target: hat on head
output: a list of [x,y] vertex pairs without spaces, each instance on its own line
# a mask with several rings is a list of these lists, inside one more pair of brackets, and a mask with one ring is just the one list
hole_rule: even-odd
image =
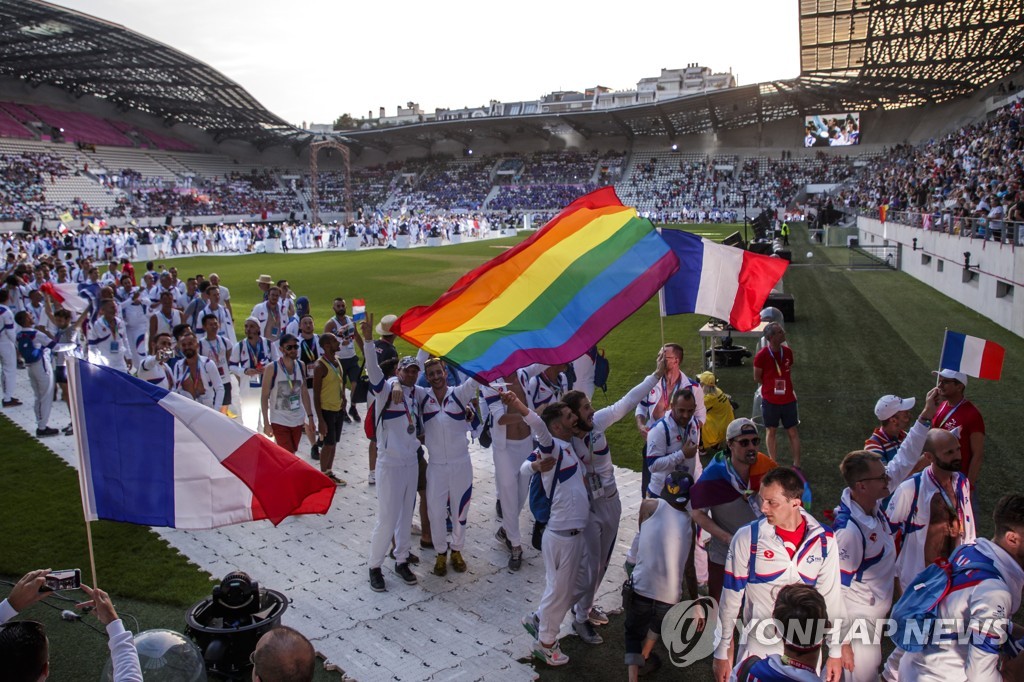
[[737,418],[731,422],[727,428],[726,435],[727,440],[731,440],[742,435],[757,435],[758,431],[756,426],[753,421],[748,418]]
[[256,323],[258,326],[262,324],[261,323],[259,319],[255,317],[251,316],[247,318],[246,318],[244,322],[244,324],[251,322]]
[[681,511],[686,511],[686,506],[689,502],[690,498],[690,491],[694,481],[692,475],[685,471],[678,470],[674,470],[667,475],[660,496],[674,508]]
[[304,296],[300,296],[295,300],[296,314],[300,317],[310,313],[310,307],[308,298]]
[[259,284],[264,284],[271,285],[274,283],[272,277],[266,274],[261,274],[255,282]]
[[384,316],[376,326],[375,330],[380,336],[393,335],[391,329],[392,325],[398,320],[397,316],[392,314]]
[[398,369],[401,370],[412,367],[420,368],[415,358],[411,356],[404,356],[399,362]]
[[967,383],[967,375],[961,372],[948,369],[943,369],[939,371],[933,371],[932,374],[945,379],[951,379],[957,381],[966,387]]
[[714,374],[710,371],[706,371],[696,375],[696,377],[701,384],[707,386],[716,386],[716,378]]
[[910,410],[914,407],[916,400],[914,397],[904,399],[894,395],[885,395],[878,400],[874,409],[875,416],[881,421],[887,420],[897,414],[898,412]]

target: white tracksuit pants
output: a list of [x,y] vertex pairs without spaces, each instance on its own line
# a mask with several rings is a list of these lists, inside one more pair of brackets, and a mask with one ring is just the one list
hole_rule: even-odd
[[464,461],[453,463],[436,463],[429,460],[426,471],[426,495],[428,514],[435,550],[439,553],[445,552],[449,548],[444,541],[446,522],[450,507],[452,530],[450,546],[452,550],[461,552],[464,546],[466,526],[472,491],[473,471],[471,459],[467,456]]
[[[378,499],[377,520],[372,534],[369,561],[369,568],[380,568],[383,563],[393,537],[396,545],[394,553],[398,564],[406,561],[411,550],[411,528],[416,499],[418,475],[418,465],[415,456],[407,463],[388,462],[388,456],[378,458],[376,469],[376,490]],[[442,518],[441,529],[445,525]]]
[[0,370],[2,370],[3,398],[6,402],[14,397],[17,375],[17,352],[15,344],[4,342],[0,342]]
[[34,407],[37,429],[47,429],[50,414],[52,409],[54,380],[53,373],[50,367],[49,360],[45,356],[37,362],[27,364],[26,366],[34,396]]
[[262,431],[261,400],[262,387],[250,387],[250,377],[244,376],[239,379],[240,387],[238,393],[238,399],[241,418],[243,425],[252,430],[258,433]]
[[574,613],[577,623],[586,621],[592,608],[597,590],[603,580],[617,536],[622,510],[621,500],[616,490],[614,497],[598,497],[593,500],[592,509],[587,526],[584,531],[584,547],[574,595]]
[[493,455],[495,474],[495,479],[502,510],[502,525],[509,541],[514,547],[522,545],[520,526],[520,515],[524,505],[529,496],[529,477],[520,475],[520,468],[532,451],[533,447],[532,439],[528,437],[522,440],[505,440],[500,447],[496,440],[493,445]]
[[[857,623],[856,636],[852,637],[850,643],[854,656],[854,671],[843,671],[843,682],[877,682],[879,678],[879,669],[882,663],[881,636],[876,630],[875,625],[879,619],[885,619],[888,609],[873,612],[869,610],[861,611],[857,609],[847,599],[847,618],[850,623]],[[865,637],[870,639],[865,642]]]
[[544,531],[542,542],[542,552],[545,568],[546,585],[537,612],[539,620],[538,638],[540,642],[549,644],[557,640],[562,621],[571,606],[584,545],[584,536],[582,532],[572,536],[565,535],[560,531],[554,531],[549,528]]

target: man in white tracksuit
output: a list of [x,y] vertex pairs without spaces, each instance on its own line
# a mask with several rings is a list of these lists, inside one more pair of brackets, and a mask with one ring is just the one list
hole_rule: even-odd
[[1,380],[3,391],[3,407],[12,407],[23,404],[14,397],[17,374],[16,325],[14,318],[15,311],[7,305],[9,294],[7,288],[0,288],[0,371],[2,375]]
[[[501,525],[495,537],[505,544],[510,553],[508,568],[511,573],[520,570],[523,556],[520,514],[529,494],[530,476],[521,474],[521,467],[533,450],[533,440],[528,427],[520,414],[508,411],[499,399],[499,391],[490,387],[481,387],[481,396],[488,408],[491,420],[492,451],[495,483],[501,511]],[[518,380],[515,372],[505,378],[510,383],[502,387],[502,391],[509,390],[517,392],[521,401],[526,401],[525,392]]]
[[[1019,678],[1016,673],[1000,668],[1000,653],[1007,650],[1007,636],[1014,641],[1013,650],[1020,651],[1022,629],[1012,623],[1012,616],[1019,609],[1024,588],[1024,495],[1010,493],[998,500],[994,513],[995,533],[991,541],[983,538],[957,548],[950,559],[954,569],[951,591],[938,606],[937,615],[941,622],[958,624],[957,638],[927,645],[922,651],[904,654],[900,664],[898,677],[904,682],[1000,682]],[[956,572],[955,568],[968,563],[987,565],[987,571]]]
[[[791,468],[779,467],[770,471],[763,477],[760,490],[763,518],[740,528],[734,536],[727,556],[714,655],[713,670],[715,682],[726,682],[734,666],[734,660],[742,660],[751,655],[765,656],[783,651],[780,639],[770,637],[773,631],[764,627],[771,621],[777,590],[783,586],[801,582],[815,587],[826,600],[829,620],[835,623],[845,623],[845,608],[842,600],[838,552],[833,534],[802,509],[803,480]],[[841,639],[833,631],[828,642],[829,656],[826,663],[827,680],[839,680],[841,673]],[[733,648],[734,630],[738,624],[737,616],[742,616],[744,637],[734,658]]]
[[422,428],[418,407],[427,396],[427,390],[415,385],[419,372],[415,359],[407,356],[399,362],[397,375],[386,379],[377,360],[377,353],[373,340],[373,325],[372,316],[362,321],[360,330],[364,340],[364,354],[376,419],[377,462],[376,467],[376,488],[378,500],[377,519],[372,535],[369,557],[370,588],[379,592],[387,590],[380,567],[394,538],[395,573],[407,584],[416,584],[418,580],[410,568],[412,518],[415,506],[419,468],[417,454],[421,444],[419,438]]
[[599,644],[604,640],[594,631],[593,623],[606,624],[608,618],[593,606],[596,591],[603,580],[617,536],[623,507],[617,489],[614,468],[605,431],[630,413],[665,373],[664,358],[659,355],[656,371],[612,405],[595,411],[588,396],[582,391],[572,390],[562,397],[577,418],[572,441],[574,451],[578,454],[585,470],[585,480],[591,500],[591,512],[584,533],[584,548],[574,599],[574,629],[585,642]]
[[542,550],[545,565],[546,583],[537,611],[523,618],[522,623],[529,633],[537,638],[533,651],[534,656],[552,666],[568,664],[568,657],[561,652],[557,639],[561,623],[571,606],[583,550],[583,531],[587,524],[590,510],[582,463],[574,452],[571,442],[577,417],[563,402],[550,403],[540,416],[526,407],[513,392],[505,391],[500,398],[507,409],[521,414],[529,425],[540,446],[521,467],[524,475],[541,474],[541,484],[550,501],[550,516],[543,535]]
[[[474,396],[478,383],[472,378],[453,388],[447,385],[447,370],[444,362],[437,358],[427,358],[422,364],[430,389],[424,392],[418,410],[423,422],[423,430],[428,459],[425,491],[434,547],[437,553],[433,574],[443,577],[447,572],[448,549],[451,548],[451,562],[455,572],[463,572],[468,569],[461,554],[464,544],[466,526],[472,491],[473,470],[468,447],[467,405]],[[450,545],[446,542],[444,528],[450,510],[452,525],[452,541]]]
[[877,682],[881,660],[881,632],[876,632],[876,622],[886,616],[892,604],[896,557],[895,539],[888,518],[878,504],[896,489],[920,460],[930,421],[937,408],[938,389],[933,388],[924,401],[924,409],[888,464],[875,452],[855,451],[848,454],[840,465],[840,471],[848,486],[843,492],[832,526],[838,548],[843,596],[851,629],[849,642],[843,645],[844,667],[848,668],[852,658],[853,670],[844,670],[845,682]]
[[[931,428],[925,439],[924,452],[929,454],[932,462],[930,466],[901,483],[891,498],[886,512],[891,524],[897,526],[901,543],[896,563],[897,575],[901,587],[906,588],[924,568],[938,558],[948,558],[957,545],[974,542],[977,537],[976,524],[968,479],[961,471],[960,445],[956,435],[942,429]],[[901,649],[895,649],[886,662],[882,677],[889,682],[899,681]]]

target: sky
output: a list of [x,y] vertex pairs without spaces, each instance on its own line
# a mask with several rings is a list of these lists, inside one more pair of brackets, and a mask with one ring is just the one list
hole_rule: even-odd
[[536,99],[555,90],[582,90],[599,84],[616,90],[633,89],[640,78],[659,75],[662,68],[682,68],[693,61],[718,72],[733,70],[740,84],[795,77],[799,74],[798,0],[730,0],[726,2],[635,0],[619,4],[520,0],[501,4],[476,0],[363,2],[326,0],[56,0],[56,4],[117,23],[199,59],[236,81],[271,111],[293,124],[330,123],[345,112],[359,118],[384,106],[389,116],[408,102],[417,102],[425,111],[485,105],[492,99],[507,102]]

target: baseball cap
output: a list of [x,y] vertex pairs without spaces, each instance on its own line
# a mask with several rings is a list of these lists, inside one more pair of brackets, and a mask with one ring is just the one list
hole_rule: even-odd
[[967,375],[961,372],[948,369],[943,369],[939,371],[933,371],[932,374],[945,379],[951,379],[957,381],[965,386],[967,385]]
[[710,371],[706,371],[696,375],[696,377],[701,384],[705,386],[716,386],[716,378],[714,374]]
[[892,417],[899,412],[909,410],[913,408],[917,399],[912,397],[904,399],[894,395],[885,395],[878,400],[874,409],[874,413],[880,421],[884,421]]
[[756,426],[753,421],[747,418],[737,418],[731,422],[727,428],[726,435],[727,440],[731,440],[742,435],[757,435],[758,431]]
[[661,493],[661,497],[677,510],[686,511],[686,506],[690,499],[690,489],[694,482],[693,477],[688,472],[679,470],[674,470],[667,475]]
[[405,369],[409,367],[415,367],[418,369],[419,367],[415,358],[411,356],[404,356],[399,362],[398,369],[401,370]]

